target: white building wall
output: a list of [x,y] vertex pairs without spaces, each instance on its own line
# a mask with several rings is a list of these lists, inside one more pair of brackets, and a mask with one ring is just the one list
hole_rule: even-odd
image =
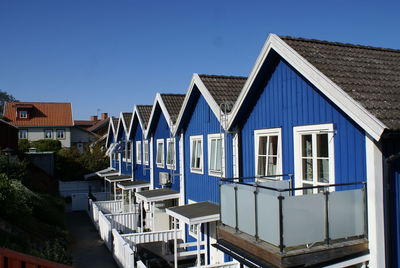
[[28,131],[28,137],[27,137],[29,141],[35,141],[39,140],[44,139],[45,135],[45,130],[52,130],[52,139],[56,140],[56,131],[60,129],[64,129],[65,133],[65,138],[63,139],[59,139],[62,145],[62,147],[66,147],[67,148],[71,147],[71,131],[70,127],[19,127],[19,129],[27,129]]

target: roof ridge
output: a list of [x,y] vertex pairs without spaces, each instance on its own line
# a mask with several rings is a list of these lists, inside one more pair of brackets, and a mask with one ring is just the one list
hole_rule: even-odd
[[34,103],[47,104],[71,104],[71,102],[31,102],[15,101],[5,101],[8,103],[29,103],[36,104]]
[[200,77],[206,77],[223,78],[228,78],[233,79],[231,78],[242,79],[247,79],[247,77],[245,76],[240,76],[226,75],[222,75],[206,74],[199,74]]
[[323,40],[306,38],[301,37],[285,36],[277,35],[283,40],[290,40],[304,42],[319,43],[317,44],[331,45],[345,47],[355,48],[372,50],[392,52],[400,53],[400,49],[387,48],[381,47],[377,47],[364,45],[348,43],[332,41]]
[[161,96],[182,96],[186,94],[180,93],[160,93]]

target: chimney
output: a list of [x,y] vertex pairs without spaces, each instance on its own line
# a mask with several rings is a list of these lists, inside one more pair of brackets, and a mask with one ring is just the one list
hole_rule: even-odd
[[101,120],[104,120],[108,118],[108,113],[102,113],[101,116]]
[[93,121],[97,121],[98,119],[98,117],[96,116],[90,116],[90,120]]

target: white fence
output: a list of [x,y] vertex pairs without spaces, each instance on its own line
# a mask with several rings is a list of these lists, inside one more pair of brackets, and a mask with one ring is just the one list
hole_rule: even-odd
[[83,193],[89,193],[89,189],[93,192],[100,192],[102,189],[102,183],[99,181],[59,181],[59,191],[60,195],[64,197],[71,196],[72,194]]
[[100,235],[107,247],[111,252],[112,249],[112,238],[111,233],[112,227],[111,229],[111,224],[107,218],[101,211],[98,213],[99,225],[99,229]]
[[135,231],[137,231],[137,227],[138,219],[139,217],[137,213],[121,213],[117,214],[110,214],[104,215],[108,218],[112,225],[112,228],[117,230],[118,232],[123,233],[131,233]]
[[[121,235],[126,241],[128,241],[131,246],[132,246],[133,250],[136,250],[136,244],[143,243],[162,241],[166,242],[169,240],[174,239],[174,230],[167,230],[169,231],[148,232],[141,233],[137,233]],[[177,239],[182,239],[182,232],[181,230],[177,230]]]
[[122,200],[113,200],[111,201],[99,201],[95,202],[99,209],[101,211],[105,214],[109,214],[122,213]]
[[119,267],[126,268],[135,268],[134,253],[133,251],[129,245],[121,236],[115,229],[112,230],[113,240],[113,256]]

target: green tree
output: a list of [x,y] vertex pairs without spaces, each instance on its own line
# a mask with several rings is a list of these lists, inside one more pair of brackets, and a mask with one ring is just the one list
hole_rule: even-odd
[[58,152],[61,148],[61,142],[58,140],[44,139],[40,139],[42,140],[33,141],[30,143],[31,147],[32,147],[36,148],[38,152]]
[[16,99],[10,94],[4,91],[0,90],[0,119],[3,115],[4,102],[9,101],[19,101]]

